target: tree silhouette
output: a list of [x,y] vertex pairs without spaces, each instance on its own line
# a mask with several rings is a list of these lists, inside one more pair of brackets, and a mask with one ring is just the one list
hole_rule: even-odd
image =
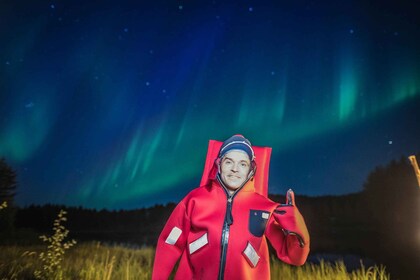
[[0,158],[0,202],[6,202],[9,207],[13,206],[14,198],[15,197],[17,184],[16,179],[16,173],[6,162],[4,158]]
[[408,230],[407,226],[411,228],[410,225],[415,224],[418,219],[417,214],[417,205],[420,192],[417,186],[416,177],[409,162],[406,158],[402,158],[398,161],[393,160],[386,167],[377,167],[369,176],[364,186],[364,190],[366,201],[365,205],[368,210],[368,213],[372,216],[368,217],[383,230],[388,229],[389,234],[394,234],[391,229],[399,228],[401,230]]
[[6,162],[4,158],[0,158],[0,203],[6,202],[8,207],[4,209],[0,212],[0,228],[6,232],[9,232],[14,229],[14,219],[16,211],[14,207],[14,199],[16,192],[17,183],[16,178],[16,173]]

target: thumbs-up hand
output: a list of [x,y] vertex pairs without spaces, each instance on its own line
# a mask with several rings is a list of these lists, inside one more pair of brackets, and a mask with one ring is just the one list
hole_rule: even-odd
[[294,193],[292,189],[290,189],[287,191],[286,198],[286,204],[280,204],[280,206],[291,206],[295,205],[295,197]]
[[285,235],[294,235],[298,238],[300,247],[304,247],[307,239],[309,242],[309,234],[306,227],[304,220],[295,203],[295,196],[293,190],[289,189],[286,195],[286,204],[279,204],[272,214],[275,220],[281,227]]

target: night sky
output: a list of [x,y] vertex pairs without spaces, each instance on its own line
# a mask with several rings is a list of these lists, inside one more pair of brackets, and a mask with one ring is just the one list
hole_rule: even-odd
[[17,204],[22,205],[52,203],[93,208],[130,209],[178,200],[199,184],[209,139],[223,140],[236,133],[244,134],[254,145],[273,147],[270,174],[269,193],[284,194],[290,186],[299,195],[338,195],[361,191],[367,176],[375,167],[420,151],[420,29],[419,10],[415,1],[151,1],[46,1],[6,1],[0,2],[0,154],[18,173]]

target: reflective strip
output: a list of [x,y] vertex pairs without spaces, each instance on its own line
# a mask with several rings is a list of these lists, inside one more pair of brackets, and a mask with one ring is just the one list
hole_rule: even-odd
[[249,241],[243,253],[248,259],[254,268],[255,267],[256,267],[259,261],[260,257],[257,253],[253,247]]
[[191,255],[193,253],[208,243],[207,233],[206,233],[198,239],[193,242],[189,244],[189,249]]
[[263,212],[262,215],[263,220],[264,219],[268,219],[269,217],[269,213]]
[[167,238],[165,242],[168,244],[173,245],[176,243],[180,236],[182,232],[182,230],[177,227],[174,227]]

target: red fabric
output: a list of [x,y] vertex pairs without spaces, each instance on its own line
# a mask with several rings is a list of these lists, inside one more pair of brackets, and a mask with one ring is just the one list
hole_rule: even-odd
[[[271,243],[276,250],[278,258],[288,263],[291,263],[297,265],[302,265],[304,264],[309,253],[309,244],[310,240],[308,231],[305,223],[303,217],[296,206],[292,205],[293,206],[277,207],[277,210],[281,209],[282,210],[286,209],[284,214],[279,214],[275,211],[272,213],[272,217],[275,222],[270,224],[266,230],[266,234],[273,236],[281,235],[286,229],[289,234],[287,237],[288,246],[282,246],[276,242],[284,242],[277,239],[272,241]],[[299,239],[296,235],[300,237],[304,243],[304,247],[301,247],[299,243]],[[287,255],[285,255],[281,248],[288,248]]]
[[[175,279],[217,279],[220,266],[222,227],[226,211],[226,194],[218,182],[214,180],[211,185],[202,186],[191,191],[178,205],[167,222],[159,238],[157,246],[152,277],[153,280],[168,278],[177,260],[181,257]],[[224,275],[224,279],[253,279],[266,280],[270,279],[269,255],[267,247],[266,237],[275,249],[280,260],[293,265],[302,265],[305,261],[309,252],[309,240],[306,241],[305,246],[301,248],[296,236],[289,235],[285,236],[281,226],[275,218],[274,213],[279,204],[274,202],[263,196],[254,192],[253,187],[253,181],[249,181],[233,200],[232,208],[233,222],[230,228],[229,238]],[[256,236],[250,232],[250,220],[252,211],[256,209],[269,213],[263,236]],[[256,267],[252,266],[243,253],[249,241],[260,257]],[[202,237],[206,233],[209,242],[196,251],[191,253],[189,245]],[[180,228],[182,233],[174,245],[166,243],[169,234],[174,227]]]
[[[172,214],[164,228],[159,238],[155,259],[152,279],[168,279],[174,265],[181,255],[181,260],[174,279],[217,279],[220,266],[222,227],[226,210],[226,194],[217,181],[212,185],[202,186],[192,191],[181,201]],[[232,211],[234,221],[230,229],[229,239],[224,276],[225,279],[269,279],[269,259],[265,237],[255,237],[246,230],[249,217],[249,210],[254,208],[266,210],[271,213],[278,205],[252,191],[241,190],[234,199]],[[253,268],[242,254],[246,247],[249,241],[261,257],[257,266]],[[204,235],[208,234],[208,243],[193,253],[190,253],[189,245]],[[175,245],[171,245],[165,242],[170,232],[175,226],[183,230]],[[279,237],[283,238],[283,234]]]
[[[255,159],[257,167],[256,173],[254,176],[255,191],[260,194],[266,197],[268,196],[268,189],[269,167],[271,155],[272,147],[264,147],[252,146],[255,154]],[[217,173],[217,166],[215,166],[215,160],[216,160],[221,146],[223,142],[214,140],[210,140],[209,143],[204,169],[200,185],[201,186],[207,185],[211,181],[208,181],[214,179]]]
[[[201,186],[193,190],[180,202],[172,213],[159,237],[155,257],[152,276],[152,280],[168,279],[176,263],[180,259],[175,279],[218,279],[221,261],[222,230],[227,209],[227,194],[218,181],[214,180],[217,170],[214,162],[217,157],[222,142],[210,140]],[[268,188],[268,169],[271,152],[271,148],[253,147],[256,155],[257,172],[254,178],[247,182],[232,200],[232,212],[233,222],[230,226],[224,273],[224,279],[253,279],[266,280],[270,279],[269,256],[267,238],[276,251],[278,258],[287,263],[295,265],[300,265],[304,263],[309,253],[309,236],[304,236],[305,244],[303,248],[299,246],[299,240],[293,235],[284,235],[283,226],[294,226],[296,232],[307,232],[303,219],[299,215],[297,224],[293,221],[293,210],[284,222],[281,216],[276,216],[275,212],[280,205],[267,198]],[[244,251],[250,243],[259,259],[255,266]],[[175,227],[182,231],[174,243],[168,242],[168,237]],[[194,251],[194,244],[206,237],[206,242],[202,242],[198,249]]]
[[294,264],[295,263],[301,265],[306,261],[306,257],[303,257],[302,251],[309,253],[309,245],[310,239],[308,231],[303,217],[296,206],[294,193],[290,188],[286,195],[286,203],[279,205],[273,213],[273,217],[283,231],[288,235],[289,241],[299,243],[299,237],[305,245],[303,248],[301,243],[300,246],[290,246],[288,254]]

